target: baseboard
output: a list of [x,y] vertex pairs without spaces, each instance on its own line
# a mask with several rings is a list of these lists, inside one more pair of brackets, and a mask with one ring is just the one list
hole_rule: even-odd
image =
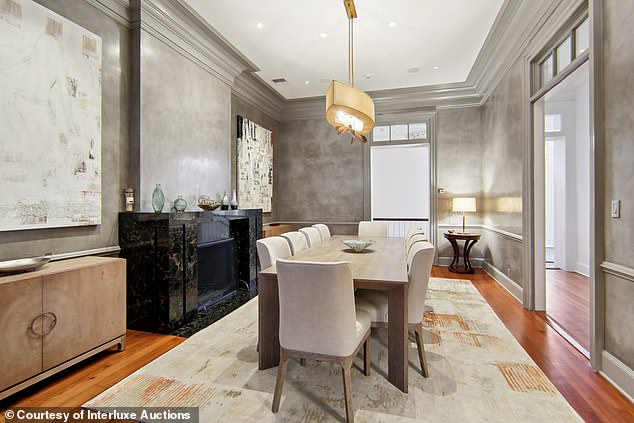
[[584,276],[589,277],[590,273],[590,267],[588,264],[577,262],[576,265],[576,272]]
[[[441,266],[449,266],[453,260],[453,257],[438,257],[438,265]],[[481,268],[484,260],[481,258],[470,258],[470,260],[472,267],[477,268]],[[462,259],[461,262],[462,264]]]
[[602,353],[602,370],[599,372],[634,404],[634,371],[611,354],[604,350]]
[[523,304],[523,288],[511,279],[505,274],[485,260],[484,259],[482,269],[487,273],[503,287],[518,301]]

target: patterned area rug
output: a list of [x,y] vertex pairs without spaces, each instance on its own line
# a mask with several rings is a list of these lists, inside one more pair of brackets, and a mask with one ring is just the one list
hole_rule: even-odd
[[[430,373],[429,380],[421,376],[414,342],[409,350],[409,394],[402,393],[385,379],[387,368],[387,331],[372,329],[372,374],[366,378],[361,372],[361,353],[353,370],[353,404],[356,422],[411,422],[415,421],[444,422],[577,422],[582,420],[508,331],[473,285],[467,281],[432,278],[428,293],[425,342]],[[340,367],[310,360],[305,367],[290,361],[280,411],[276,415],[270,410],[277,369],[257,370],[257,297],[236,311],[196,334],[175,348],[85,404],[86,408],[97,409],[111,407],[200,407],[200,422],[318,422],[345,421],[342,381]]]

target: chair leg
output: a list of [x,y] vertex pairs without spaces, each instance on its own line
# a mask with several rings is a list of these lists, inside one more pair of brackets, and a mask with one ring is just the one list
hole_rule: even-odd
[[415,330],[415,334],[419,359],[421,370],[423,377],[427,378],[429,377],[429,373],[426,360],[422,332],[420,328]]
[[351,370],[351,363],[345,363],[341,365],[343,373],[344,396],[345,400],[346,416],[348,423],[354,423],[354,416],[352,406],[352,393]]
[[364,343],[364,372],[365,376],[369,376],[370,374],[370,347],[369,343],[370,341],[369,336]]
[[282,352],[278,369],[278,373],[277,378],[274,395],[272,407],[272,412],[278,412],[284,383],[288,364],[288,356]]

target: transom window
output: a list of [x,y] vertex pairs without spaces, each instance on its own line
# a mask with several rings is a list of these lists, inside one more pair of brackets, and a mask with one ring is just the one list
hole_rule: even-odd
[[575,26],[557,46],[552,50],[539,62],[540,88],[549,82],[570,65],[575,59],[579,57],[588,50],[590,44],[589,27],[589,21],[586,17],[579,25]]
[[375,142],[401,141],[414,140],[427,140],[427,125],[426,121],[421,123],[400,124],[376,126],[373,130],[373,134],[372,141]]

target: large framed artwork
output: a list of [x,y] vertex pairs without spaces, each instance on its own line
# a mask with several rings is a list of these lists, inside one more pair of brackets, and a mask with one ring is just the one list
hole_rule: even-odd
[[100,37],[30,0],[0,0],[0,231],[69,226],[94,225],[101,223],[101,105],[102,83],[102,41]]
[[272,132],[241,116],[238,116],[237,163],[237,179],[238,203],[240,208],[260,208],[266,213],[272,211],[273,181],[273,155]]

